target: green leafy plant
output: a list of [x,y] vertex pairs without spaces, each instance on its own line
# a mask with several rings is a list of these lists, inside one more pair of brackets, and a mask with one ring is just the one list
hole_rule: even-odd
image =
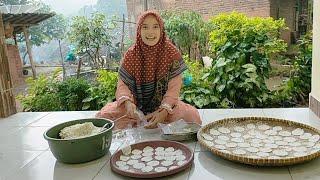
[[69,78],[68,79],[62,82],[57,84],[57,94],[61,103],[62,109],[62,110],[69,111],[75,111],[82,110],[83,102],[81,101],[89,96],[88,88],[89,90],[90,86],[89,83],[85,80],[83,79]]
[[118,77],[118,73],[105,70],[98,70],[97,73],[98,71],[97,81],[95,85],[89,88],[89,90],[90,96],[84,99],[83,101],[84,103],[83,110],[94,110],[101,109],[106,103],[111,102],[115,100],[115,95],[117,84]]
[[56,71],[55,71],[52,76],[48,76],[41,74],[37,79],[29,78],[26,81],[28,85],[27,94],[23,95],[23,94],[18,95],[17,98],[21,103],[23,107],[24,111],[55,111],[60,110],[60,106],[61,106],[58,95],[57,96],[56,85],[58,82],[58,75],[61,70],[60,69]]

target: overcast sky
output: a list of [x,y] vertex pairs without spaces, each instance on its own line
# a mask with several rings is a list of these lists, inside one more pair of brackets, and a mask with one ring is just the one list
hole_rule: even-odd
[[52,7],[52,9],[58,13],[61,13],[65,15],[69,15],[75,13],[81,8],[85,5],[92,5],[96,4],[97,0],[41,0]]

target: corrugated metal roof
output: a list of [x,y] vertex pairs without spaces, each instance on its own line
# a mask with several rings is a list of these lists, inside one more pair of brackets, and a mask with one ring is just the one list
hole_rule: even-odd
[[0,11],[2,14],[3,22],[4,24],[8,23],[13,25],[14,27],[14,34],[16,34],[22,32],[22,28],[23,26],[27,26],[29,27],[37,24],[55,15],[55,13],[42,13],[36,12],[40,9],[39,8],[29,5],[10,5],[6,6],[0,6]]

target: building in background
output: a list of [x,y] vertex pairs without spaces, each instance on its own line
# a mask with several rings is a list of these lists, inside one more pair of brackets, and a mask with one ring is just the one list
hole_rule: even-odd
[[[211,17],[220,13],[236,11],[241,12],[251,17],[259,16],[260,17],[272,17],[276,19],[284,18],[287,26],[289,29],[282,33],[282,38],[288,43],[294,43],[299,36],[305,34],[308,29],[312,27],[312,10],[312,0],[126,0],[127,4],[128,20],[135,23],[140,13],[144,11],[146,3],[148,9],[165,10],[175,9],[178,10],[191,10],[200,13],[206,21]],[[130,37],[134,37],[135,33],[135,24],[129,25]]]

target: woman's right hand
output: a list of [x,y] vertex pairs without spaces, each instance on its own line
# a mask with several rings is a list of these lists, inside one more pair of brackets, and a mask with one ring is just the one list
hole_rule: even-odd
[[136,118],[136,115],[137,117],[135,110],[136,112],[136,105],[130,101],[128,100],[126,100],[125,103],[125,107],[127,116],[131,118]]

